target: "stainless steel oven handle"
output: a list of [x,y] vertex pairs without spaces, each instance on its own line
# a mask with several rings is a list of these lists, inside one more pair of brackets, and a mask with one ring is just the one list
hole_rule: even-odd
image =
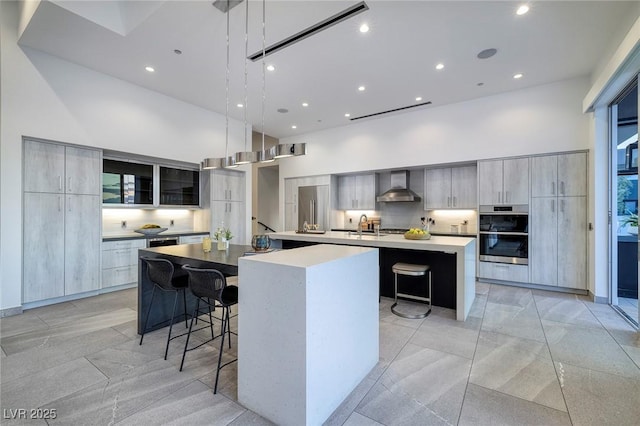
[[482,231],[478,232],[481,234],[492,235],[497,235],[518,236],[528,236],[528,233],[524,232],[513,232],[503,231],[505,232],[499,231]]

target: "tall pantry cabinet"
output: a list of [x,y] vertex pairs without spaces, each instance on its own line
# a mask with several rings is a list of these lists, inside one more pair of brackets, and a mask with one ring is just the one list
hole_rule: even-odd
[[570,288],[583,289],[587,288],[587,166],[587,153],[569,153],[531,158],[531,170],[530,245],[530,259],[531,283]]
[[101,151],[60,144],[24,139],[23,155],[23,303],[33,302],[100,289],[101,205]]

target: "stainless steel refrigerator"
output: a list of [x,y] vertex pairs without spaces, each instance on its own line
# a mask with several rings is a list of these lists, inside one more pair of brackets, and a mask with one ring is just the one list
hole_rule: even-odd
[[318,225],[317,230],[325,230],[329,229],[329,210],[330,206],[329,197],[329,185],[319,185],[317,186],[303,186],[298,188],[298,228],[302,229],[305,221],[310,225]]

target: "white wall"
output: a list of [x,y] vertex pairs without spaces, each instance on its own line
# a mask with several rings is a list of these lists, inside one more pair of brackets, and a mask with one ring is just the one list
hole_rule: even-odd
[[[219,157],[224,155],[225,121],[223,116],[27,48],[23,49],[17,45],[18,23],[18,3],[0,1],[0,56],[1,93],[0,202],[2,209],[0,220],[0,310],[21,306],[22,174],[22,135],[190,162],[198,163],[205,157]],[[240,122],[230,120],[230,153],[243,149],[244,142],[244,125]],[[250,196],[251,168],[243,168],[247,173],[248,201]],[[252,204],[248,202],[246,216],[250,218]],[[247,219],[247,230],[251,225]]]
[[414,112],[399,114],[318,132],[282,139],[280,143],[307,143],[307,155],[280,161],[280,178],[356,171],[414,166],[475,160],[479,159],[584,149],[588,149],[588,117],[582,113],[581,102],[589,87],[586,77],[506,93],[451,105],[428,107]]

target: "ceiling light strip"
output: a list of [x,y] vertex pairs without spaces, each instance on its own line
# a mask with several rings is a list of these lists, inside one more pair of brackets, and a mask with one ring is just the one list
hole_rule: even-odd
[[429,105],[433,102],[427,101],[429,102],[425,102],[413,105],[397,108],[385,111],[375,113],[357,117],[351,118],[349,119],[352,121],[376,116],[380,115],[399,111],[418,107],[428,105]]
[[369,9],[366,3],[362,1],[353,6],[342,11],[337,14],[330,17],[279,42],[275,43],[268,47],[255,53],[248,57],[251,60],[255,62],[263,57],[274,53],[328,28]]

